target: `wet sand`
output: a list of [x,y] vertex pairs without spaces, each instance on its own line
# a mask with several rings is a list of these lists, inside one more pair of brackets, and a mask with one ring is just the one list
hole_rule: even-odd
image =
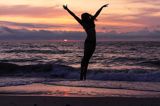
[[10,86],[8,87],[0,87],[0,106],[160,106],[160,92],[144,91],[131,90],[121,89],[112,89],[96,88],[76,87],[63,86],[49,85],[37,83],[29,85]]
[[140,98],[149,97],[160,97],[160,92],[158,91],[138,90],[120,89],[115,89],[103,88],[87,87],[83,87],[65,86],[54,85],[38,83],[32,83],[34,84],[24,85],[12,86],[0,87],[0,94],[4,94],[21,95],[28,95],[35,96],[33,95],[48,96],[52,96],[69,97],[142,97]]

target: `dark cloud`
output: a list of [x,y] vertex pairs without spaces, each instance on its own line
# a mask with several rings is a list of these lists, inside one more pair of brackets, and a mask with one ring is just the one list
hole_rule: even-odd
[[14,29],[6,27],[0,27],[0,40],[46,40],[57,39],[55,40],[67,38],[68,39],[79,39],[84,37],[82,35],[84,34],[81,32],[71,32],[55,31],[39,30],[35,30],[19,29]]
[[[19,29],[13,29],[6,27],[0,27],[0,40],[60,40],[64,39],[77,40],[84,40],[86,36],[84,32],[72,32],[60,31],[56,31],[38,30],[39,31],[35,30]],[[103,33],[97,33],[97,39],[100,40],[134,40],[153,40],[160,41],[160,30],[149,31],[146,27],[146,29],[138,31],[132,32],[122,33],[118,33],[115,31],[114,30],[109,32]]]
[[58,25],[44,24],[40,24],[26,23],[21,23],[6,21],[0,21],[0,25],[8,26],[12,26],[24,28],[51,28],[64,27],[62,25]]

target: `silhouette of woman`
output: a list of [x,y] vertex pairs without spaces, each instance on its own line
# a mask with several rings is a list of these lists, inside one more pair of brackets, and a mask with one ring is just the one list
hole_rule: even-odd
[[84,55],[81,62],[81,69],[80,80],[86,80],[86,75],[89,61],[95,50],[96,44],[96,36],[95,25],[94,20],[95,22],[96,18],[100,13],[103,8],[108,6],[108,4],[106,4],[102,6],[95,14],[95,15],[92,16],[92,15],[88,13],[84,13],[81,15],[81,19],[75,15],[72,11],[68,9],[67,5],[63,5],[63,8],[69,12],[82,26],[86,32],[87,33],[87,37],[84,44]]

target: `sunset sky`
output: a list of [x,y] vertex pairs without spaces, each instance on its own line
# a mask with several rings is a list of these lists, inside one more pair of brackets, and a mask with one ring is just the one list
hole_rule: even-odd
[[80,17],[81,13],[86,12],[90,12],[88,13],[94,14],[103,4],[108,3],[110,4],[109,7],[104,9],[101,14],[98,18],[98,21],[96,22],[97,26],[97,30],[100,32],[107,32],[111,31],[124,32],[133,31],[142,29],[147,28],[151,30],[160,29],[160,0],[153,0],[155,1],[147,0],[1,0],[0,3],[0,26],[6,26],[12,28],[20,29],[23,28],[33,30],[31,29],[40,30],[47,30],[70,31],[83,31],[83,30],[78,24],[62,7],[63,4],[68,4],[68,7]]
[[39,39],[80,39],[84,39],[83,36],[85,35],[83,29],[68,12],[63,9],[63,4],[67,4],[69,9],[73,11],[77,16],[81,17],[81,13],[87,12],[94,15],[99,8],[103,5],[109,3],[109,7],[103,9],[96,22],[96,29],[98,35],[102,35],[101,40],[105,37],[108,41],[109,38],[113,39],[117,38],[128,39],[132,40],[134,36],[134,38],[139,40],[141,35],[141,40],[152,40],[152,39],[156,40],[160,39],[160,34],[159,36],[160,30],[160,0],[153,0],[155,1],[147,0],[0,0],[0,40],[7,39],[34,39],[32,38]]

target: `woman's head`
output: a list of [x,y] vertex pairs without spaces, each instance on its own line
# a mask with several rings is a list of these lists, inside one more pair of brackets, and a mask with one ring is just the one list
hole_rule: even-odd
[[82,21],[89,21],[92,17],[92,15],[88,13],[83,13],[81,16]]

